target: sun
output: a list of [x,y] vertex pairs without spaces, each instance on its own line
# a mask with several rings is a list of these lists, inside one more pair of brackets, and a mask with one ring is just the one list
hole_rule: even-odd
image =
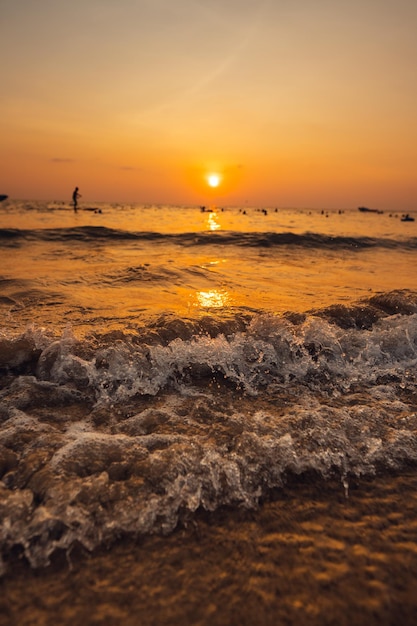
[[212,173],[207,176],[207,181],[209,185],[209,186],[214,188],[218,187],[221,181],[221,177],[220,175],[216,173]]

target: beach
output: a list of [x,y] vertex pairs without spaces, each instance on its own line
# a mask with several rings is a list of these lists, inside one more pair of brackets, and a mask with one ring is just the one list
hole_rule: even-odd
[[416,626],[417,620],[417,85],[417,1],[289,2],[234,0],[20,2],[5,0],[2,4],[2,71],[0,182],[0,626]]
[[339,480],[317,484],[317,479],[307,477],[276,492],[255,511],[220,510],[210,515],[200,514],[186,527],[179,528],[168,537],[148,537],[138,542],[123,541],[91,555],[79,550],[67,559],[63,554],[47,571],[35,572],[21,563],[16,563],[11,576],[1,583],[1,624],[37,625],[114,624],[185,624],[202,625],[343,624],[374,625],[414,624],[417,607],[415,584],[417,570],[417,471],[411,468],[398,476],[384,476],[364,480],[352,487],[347,499]]
[[414,272],[417,246],[415,223],[402,223],[400,213],[365,213],[355,210],[264,209],[105,204],[82,206],[76,211],[61,202],[6,201],[0,208],[0,312],[0,546],[1,624],[303,624],[414,624],[417,559],[417,279]]

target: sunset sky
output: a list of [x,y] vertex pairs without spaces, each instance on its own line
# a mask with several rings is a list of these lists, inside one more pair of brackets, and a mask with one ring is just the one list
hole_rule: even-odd
[[[385,209],[417,210],[417,0],[155,0],[0,0],[1,37],[0,160],[0,192],[16,198],[68,200],[76,184],[86,199],[107,201],[203,204],[211,203],[309,207],[354,207],[362,205]],[[208,186],[209,174],[218,174],[218,187]]]

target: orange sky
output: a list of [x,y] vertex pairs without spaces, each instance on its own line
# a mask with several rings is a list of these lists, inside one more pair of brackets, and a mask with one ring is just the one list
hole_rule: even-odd
[[[318,207],[353,207],[365,205],[386,209],[417,210],[417,37],[417,2],[413,0],[181,0],[79,0],[63,3],[52,0],[2,0],[0,132],[0,192],[16,198],[69,200],[73,187],[78,184],[84,199],[111,201],[200,204],[210,203]],[[218,172],[223,179],[215,190],[206,185],[209,172]]]

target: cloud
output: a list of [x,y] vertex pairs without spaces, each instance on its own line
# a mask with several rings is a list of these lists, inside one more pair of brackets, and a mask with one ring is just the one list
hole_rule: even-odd
[[230,171],[240,170],[244,168],[244,165],[240,163],[236,164],[230,165],[226,168],[226,171],[232,172]]
[[49,160],[53,163],[63,164],[68,163],[73,163],[76,161],[73,159],[68,158],[64,158],[54,157],[56,158],[52,158]]

